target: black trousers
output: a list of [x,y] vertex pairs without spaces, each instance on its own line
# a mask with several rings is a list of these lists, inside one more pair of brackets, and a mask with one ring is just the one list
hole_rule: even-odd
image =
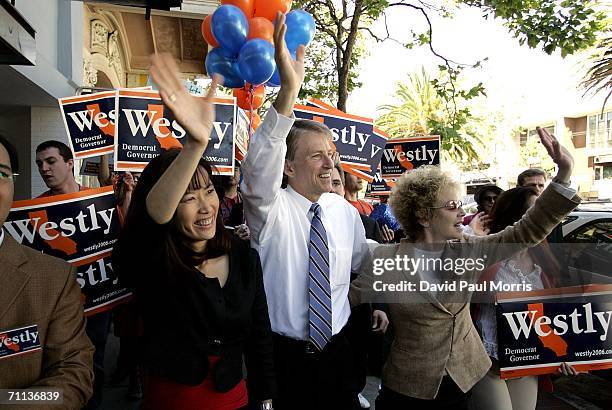
[[421,409],[426,410],[434,409],[463,410],[468,410],[468,400],[471,392],[463,393],[449,376],[444,376],[436,398],[432,400],[427,400],[415,398],[403,395],[390,389],[383,385],[381,391],[376,399],[375,406],[377,410],[393,410],[406,409],[417,410]]
[[90,339],[95,349],[93,358],[94,384],[93,394],[86,406],[86,409],[91,410],[96,409],[101,405],[103,398],[104,381],[105,377],[104,366],[105,351],[111,320],[111,312],[107,311],[87,317],[86,328],[86,334]]
[[357,395],[362,391],[365,385],[367,361],[366,357],[367,341],[370,325],[370,305],[362,305],[353,309],[348,323],[338,334],[334,336],[321,352],[317,352],[304,341],[300,341],[275,334],[273,338],[274,344],[275,370],[279,396],[274,401],[274,409],[279,410],[299,410],[303,409],[332,410],[349,410],[360,409]]

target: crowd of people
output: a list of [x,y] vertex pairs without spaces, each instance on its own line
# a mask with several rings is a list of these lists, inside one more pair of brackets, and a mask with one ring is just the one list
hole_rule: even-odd
[[[63,389],[65,408],[97,408],[101,402],[104,383],[104,353],[111,320],[122,343],[115,380],[130,376],[130,395],[142,399],[144,409],[356,409],[366,405],[363,396],[371,337],[378,333],[376,349],[384,349],[381,387],[376,402],[376,409],[437,408],[535,409],[539,380],[529,376],[506,381],[500,380],[493,304],[448,303],[441,293],[425,292],[425,303],[367,303],[364,293],[372,290],[371,258],[409,254],[416,248],[433,258],[446,254],[454,242],[489,250],[488,269],[463,274],[476,281],[492,277],[508,283],[529,282],[537,289],[554,286],[555,262],[545,239],[580,201],[569,184],[573,163],[571,155],[546,130],[538,130],[542,144],[559,170],[545,189],[546,174],[534,169],[519,175],[517,188],[505,191],[494,185],[485,186],[475,195],[479,211],[467,218],[461,204],[459,183],[437,166],[423,166],[400,177],[389,199],[379,210],[392,211],[398,226],[377,222],[373,206],[357,197],[362,181],[341,168],[328,127],[318,122],[294,119],[292,111],[304,79],[304,47],[298,48],[295,60],[286,49],[284,15],[278,14],[275,26],[275,56],[281,79],[281,89],[252,140],[247,156],[232,177],[217,177],[203,156],[213,128],[215,90],[222,79],[214,77],[206,98],[191,97],[181,83],[175,63],[169,55],[153,55],[150,71],[165,104],[188,133],[182,148],[165,151],[150,162],[141,174],[110,175],[106,158],[101,162],[99,182],[114,186],[123,231],[113,250],[113,268],[123,285],[134,291],[134,299],[118,308],[84,318],[73,266],[20,245],[0,230],[0,331],[36,323],[40,337],[41,352],[0,359],[0,388],[54,387]],[[47,188],[44,197],[86,190],[74,178],[74,159],[68,146],[51,140],[36,149],[36,163]],[[6,220],[13,199],[14,179],[19,169],[16,151],[6,139],[0,137],[0,225]],[[421,270],[418,277],[435,281],[439,272]],[[559,366],[562,374],[577,374],[569,364]],[[514,255],[504,250],[503,244],[513,244]]]

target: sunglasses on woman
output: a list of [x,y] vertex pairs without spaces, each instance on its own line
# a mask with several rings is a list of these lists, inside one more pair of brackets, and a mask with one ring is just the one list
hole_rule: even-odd
[[430,209],[440,209],[444,208],[451,211],[456,210],[461,207],[462,207],[463,204],[461,200],[449,200],[451,201],[447,201],[444,205],[440,206],[432,207],[427,207]]

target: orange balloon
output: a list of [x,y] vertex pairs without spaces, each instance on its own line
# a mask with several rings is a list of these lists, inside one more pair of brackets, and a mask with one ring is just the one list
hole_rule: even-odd
[[285,15],[291,8],[292,0],[255,0],[255,17],[264,17],[273,22],[275,19],[277,11],[279,11]]
[[249,111],[251,110],[251,97],[253,101],[252,109],[257,109],[262,106],[264,101],[265,95],[265,87],[262,85],[254,87],[252,94],[251,91],[251,85],[246,83],[246,86],[242,88],[236,88],[233,90],[233,94],[236,98],[238,106],[243,109]]
[[269,20],[263,17],[253,17],[249,22],[249,31],[247,39],[250,40],[256,38],[263,39],[273,44],[274,26]]
[[219,46],[218,42],[215,39],[212,33],[211,28],[211,15],[209,15],[203,20],[202,24],[201,29],[203,37],[208,44],[212,47],[214,48]]
[[246,16],[247,20],[253,17],[255,7],[254,0],[221,0],[221,5],[233,5],[241,9]]

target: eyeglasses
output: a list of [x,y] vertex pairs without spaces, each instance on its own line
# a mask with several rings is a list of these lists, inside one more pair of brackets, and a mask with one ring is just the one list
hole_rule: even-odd
[[444,205],[435,207],[427,207],[430,209],[440,209],[444,208],[451,211],[456,210],[461,207],[462,207],[463,204],[461,200],[451,200],[447,202]]
[[15,182],[16,178],[16,177],[20,174],[6,171],[0,171],[0,183],[7,183],[10,181]]

